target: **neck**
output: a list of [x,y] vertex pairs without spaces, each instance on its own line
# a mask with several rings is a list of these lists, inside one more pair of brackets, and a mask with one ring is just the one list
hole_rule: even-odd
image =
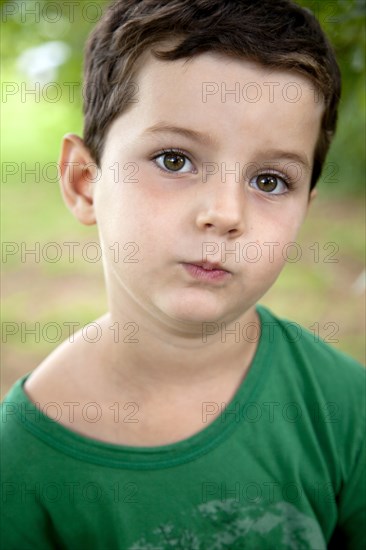
[[149,393],[187,389],[193,389],[198,386],[203,387],[214,387],[228,380],[242,380],[255,354],[258,345],[257,328],[261,324],[254,306],[241,316],[228,322],[212,322],[189,328],[186,323],[183,327],[178,324],[168,326],[156,318],[150,322],[146,314],[133,316],[113,310],[97,320],[102,330],[102,337],[98,343],[95,356],[97,364],[105,376],[112,381],[114,388],[123,387],[127,384],[143,392],[149,387]]

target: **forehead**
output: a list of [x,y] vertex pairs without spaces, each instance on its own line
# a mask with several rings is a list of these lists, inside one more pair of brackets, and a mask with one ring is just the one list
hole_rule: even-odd
[[192,58],[173,61],[163,61],[146,52],[140,62],[140,68],[135,79],[138,99],[124,116],[131,119],[132,128],[140,133],[146,128],[157,125],[162,121],[173,126],[186,127],[209,134],[216,146],[227,146],[236,151],[245,144],[247,148],[262,146],[274,147],[280,140],[282,148],[298,146],[312,156],[318,135],[324,106],[310,80],[294,71],[269,68],[249,60],[232,58],[215,52],[200,54]]

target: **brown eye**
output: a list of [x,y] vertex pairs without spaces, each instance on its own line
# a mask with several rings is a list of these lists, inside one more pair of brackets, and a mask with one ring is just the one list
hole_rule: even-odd
[[262,175],[258,177],[257,183],[258,187],[260,190],[270,192],[275,190],[278,184],[277,177],[276,177],[272,175]]
[[171,173],[196,173],[192,164],[192,163],[186,155],[178,150],[167,150],[159,154],[152,159],[155,164],[164,172]]
[[276,174],[266,173],[255,176],[250,182],[250,186],[257,190],[269,195],[282,195],[288,192],[291,188],[290,182],[284,177],[282,177]]
[[169,153],[164,155],[164,162],[163,160],[164,165],[168,170],[177,171],[184,167],[185,163],[185,159],[182,155],[174,153]]

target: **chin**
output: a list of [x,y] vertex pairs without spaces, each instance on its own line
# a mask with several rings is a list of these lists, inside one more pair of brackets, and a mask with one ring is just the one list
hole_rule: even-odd
[[219,322],[223,321],[224,317],[228,315],[227,307],[225,307],[225,302],[221,296],[213,294],[207,291],[194,292],[190,291],[181,293],[178,295],[166,297],[157,304],[160,310],[171,319],[182,322],[189,323]]

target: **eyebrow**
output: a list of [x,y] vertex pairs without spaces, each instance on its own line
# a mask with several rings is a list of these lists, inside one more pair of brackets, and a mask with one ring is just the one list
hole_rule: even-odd
[[[192,139],[192,140],[205,145],[214,146],[218,148],[219,145],[216,139],[209,134],[204,133],[191,129],[171,125],[164,122],[160,122],[148,128],[144,132],[145,134],[168,133],[174,133]],[[294,161],[297,164],[301,165],[306,171],[310,172],[311,168],[310,162],[304,154],[298,152],[279,149],[269,149],[261,152],[260,157],[269,157],[273,159],[278,159]]]
[[290,151],[278,149],[270,149],[261,153],[262,156],[267,157],[274,159],[278,159],[294,161],[297,164],[301,165],[307,172],[311,172],[311,167],[310,163],[305,154],[299,153],[294,151]]
[[171,125],[164,122],[160,122],[146,129],[145,133],[149,134],[162,133],[175,133],[191,139],[196,142],[201,143],[205,145],[209,145],[218,147],[218,143],[210,134],[206,134],[201,132],[186,128]]

